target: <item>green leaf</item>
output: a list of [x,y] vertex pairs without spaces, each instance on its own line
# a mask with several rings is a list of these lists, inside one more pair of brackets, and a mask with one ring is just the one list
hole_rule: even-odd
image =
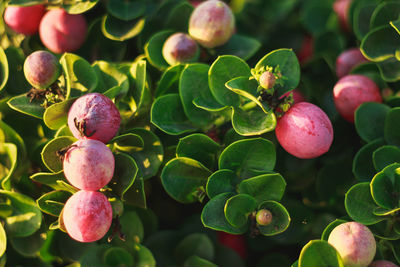
[[229,40],[228,42],[223,45],[216,48],[216,53],[219,55],[233,55],[242,58],[243,60],[247,60],[251,58],[260,48],[261,44],[257,39],[249,37],[236,34],[234,34]]
[[[4,50],[7,57],[8,65],[0,67],[0,71],[1,75],[3,75],[3,71],[1,69],[8,66],[9,72],[13,74],[8,77],[7,83],[3,89],[9,94],[14,96],[28,92],[31,86],[27,81],[24,74],[23,67],[25,59],[25,56],[22,48],[11,46]],[[0,55],[0,66],[1,66],[4,59],[2,60]],[[0,93],[2,90],[0,85],[0,87]]]
[[155,92],[155,97],[157,98],[158,97],[166,94],[179,93],[179,83],[180,77],[182,72],[185,67],[185,65],[175,65],[167,68],[163,73],[159,81]]
[[74,193],[78,191],[78,189],[68,184],[68,183],[64,175],[63,171],[59,171],[61,172],[53,173],[36,173],[30,177],[33,181],[38,182],[42,184],[44,184],[54,189],[55,190],[62,190],[67,191],[73,194]]
[[219,144],[214,141],[209,137],[203,134],[192,134],[187,136],[180,139],[176,149],[176,153],[177,157],[186,157],[191,158],[200,162],[209,169],[213,169],[214,166],[217,159],[217,155],[221,147]]
[[153,35],[146,44],[144,48],[146,57],[150,63],[152,65],[159,69],[163,70],[164,69],[168,67],[169,67],[169,65],[165,60],[162,54],[162,48],[166,40],[173,32],[171,31],[162,31]]
[[194,233],[187,236],[182,240],[178,244],[175,249],[175,257],[179,263],[183,262],[191,256],[195,255],[204,259],[212,261],[214,258],[215,251],[214,250],[214,246],[212,242],[209,237],[205,234],[199,233]]
[[360,48],[364,56],[369,60],[373,61],[378,62],[394,57],[396,53],[400,46],[400,35],[389,25],[383,25],[372,30],[364,37],[361,43]]
[[227,106],[238,106],[240,102],[239,96],[238,96],[225,87],[226,82],[232,79],[237,77],[244,76],[251,77],[250,69],[246,62],[238,57],[234,56],[227,56],[219,56],[214,62],[211,66],[209,72],[209,84],[211,91],[213,95],[220,104]]
[[135,19],[139,17],[144,14],[146,7],[145,3],[142,1],[131,1],[117,0],[113,0],[115,1],[111,1],[107,2],[106,8],[109,14],[121,20],[127,21]]
[[[10,166],[3,166],[9,170],[4,172],[5,174],[2,178],[0,175],[1,184],[2,188],[6,190],[11,190],[11,178],[16,170],[17,169],[18,151],[16,145],[15,145],[11,143],[0,143],[0,155],[4,158],[8,158]],[[0,163],[0,167],[4,167],[1,165]]]
[[76,140],[76,138],[67,136],[60,136],[62,137],[55,138],[50,141],[44,146],[42,151],[41,154],[43,162],[48,169],[53,172],[58,172],[62,170],[63,168],[63,163],[56,153],[60,150],[65,148],[73,144]]
[[374,210],[379,207],[374,201],[371,195],[370,186],[369,182],[365,182],[363,183],[359,183],[350,188],[346,194],[345,199],[345,207],[348,214],[352,219],[356,221],[366,225],[370,225],[374,224],[383,220],[384,218],[374,215]]
[[0,256],[4,256],[3,255],[6,250],[7,242],[7,238],[6,233],[4,229],[2,224],[0,224]]
[[116,153],[114,155],[115,161],[115,165],[114,174],[112,179],[108,185],[113,191],[113,193],[117,195],[121,200],[124,200],[124,195],[130,188],[134,182],[138,172],[138,168],[134,159],[128,155],[124,153]]
[[12,128],[0,119],[0,144],[2,142],[7,143],[11,143],[16,144],[19,155],[19,160],[24,160],[27,154],[27,150],[24,141],[20,135]]
[[145,25],[145,19],[141,18],[133,19],[128,21],[122,20],[109,15],[103,16],[101,28],[104,35],[108,38],[112,40],[119,41],[124,41],[132,38],[138,35],[143,29]]
[[61,6],[70,14],[80,14],[85,12],[89,10],[95,6],[98,2],[100,0],[81,0],[77,1],[72,1],[72,3],[71,4],[67,4],[65,3]]
[[270,211],[272,215],[272,220],[270,224],[266,226],[257,225],[259,230],[262,235],[269,236],[275,235],[284,232],[289,226],[291,219],[289,214],[285,207],[279,203],[275,201],[269,200],[271,201],[266,201],[260,204],[258,208],[258,210],[265,209]]
[[383,170],[385,167],[393,163],[400,162],[400,150],[398,147],[394,146],[383,146],[374,151],[373,156],[373,162],[376,170],[379,171]]
[[385,60],[377,63],[381,75],[384,80],[388,82],[394,82],[400,80],[400,62],[394,57]]
[[370,181],[375,174],[375,168],[374,168],[372,160],[373,152],[380,147],[384,145],[384,141],[381,139],[376,139],[376,140],[369,143],[363,146],[357,153],[354,158],[353,163],[353,169],[352,167],[353,172],[357,179],[361,180]]
[[72,90],[75,90],[83,92],[93,91],[97,87],[98,83],[98,77],[95,71],[92,67],[86,60],[82,58],[77,55],[70,53],[66,53],[61,57],[60,62],[65,76],[67,93],[67,98],[68,98]]
[[370,28],[373,29],[383,25],[387,25],[390,21],[395,20],[399,18],[398,14],[400,13],[400,5],[399,3],[394,1],[389,1],[391,2],[383,2],[378,5],[374,11],[370,18]]
[[34,99],[31,103],[29,99],[24,93],[23,95],[19,95],[11,98],[7,103],[10,108],[22,113],[28,115],[32,116],[36,118],[42,119],[45,109],[41,106],[41,102]]
[[240,228],[232,227],[226,219],[224,212],[225,205],[229,198],[230,198],[234,195],[230,193],[224,193],[212,198],[204,207],[202,211],[201,218],[202,222],[205,227],[210,228],[214,230],[227,232],[233,234],[241,234],[246,233],[247,227]]
[[124,93],[128,92],[129,88],[129,81],[128,77],[122,70],[118,69],[118,65],[113,64],[105,61],[97,61],[93,63],[93,67],[97,74],[99,79],[99,83],[97,87],[90,92],[95,92],[104,93],[111,88],[116,86],[120,86],[122,88],[118,90],[120,90]]
[[264,67],[271,67],[275,68],[279,67],[280,72],[284,78],[283,85],[276,84],[274,88],[278,93],[278,97],[296,88],[300,80],[300,68],[298,60],[296,54],[290,49],[279,49],[271,52],[266,55],[256,64],[255,69],[259,70]]
[[139,151],[143,149],[144,145],[143,139],[138,135],[130,133],[126,133],[128,134],[124,134],[114,137],[109,143],[113,144],[113,148],[117,149],[118,151],[127,152],[134,152]]
[[169,94],[160,97],[156,99],[153,103],[151,110],[151,122],[161,130],[169,134],[174,135],[179,135],[188,132],[195,131],[197,127],[194,127],[186,116],[182,105],[181,100],[178,94]]
[[275,129],[277,121],[274,113],[270,111],[267,115],[263,110],[256,106],[257,107],[249,111],[245,111],[239,107],[232,107],[232,113],[231,118],[233,127],[236,132],[241,135],[246,136],[260,135],[264,133],[269,132]]
[[149,85],[147,80],[149,77],[147,73],[147,61],[143,59],[137,61],[132,64],[129,70],[130,75],[134,80],[134,84],[136,88],[133,93],[133,97],[136,103],[136,108],[135,112],[139,115],[142,111],[147,114],[151,104],[152,99],[150,90]]
[[125,248],[129,250],[133,249],[138,243],[142,242],[144,235],[144,228],[141,220],[137,213],[133,211],[125,211],[119,219],[121,226],[121,228],[125,236],[126,241],[123,241],[118,238],[113,238],[113,243],[121,247]]
[[62,126],[67,124],[69,110],[73,103],[76,99],[74,98],[72,99],[66,100],[62,102],[53,104],[45,110],[43,117],[44,122],[46,126],[53,130],[57,130]]
[[332,1],[308,1],[306,5],[303,5],[302,11],[300,15],[301,21],[305,28],[314,35],[324,31],[330,26],[333,16],[337,17],[336,16],[332,9]]
[[71,193],[66,191],[56,190],[57,191],[52,191],[41,196],[36,202],[40,210],[45,213],[58,217],[60,214],[63,208],[66,201],[70,198],[72,194]]
[[246,179],[263,173],[272,171],[275,165],[276,157],[275,148],[272,142],[262,138],[256,138],[252,139],[249,139],[237,141],[228,146],[221,154],[219,160],[219,169],[229,169],[235,172],[239,178]]
[[6,54],[2,48],[0,46],[0,92],[3,90],[6,84],[9,77],[9,69],[8,62]]
[[[368,102],[360,105],[357,109],[355,113],[355,125],[357,132],[364,141],[370,142],[378,138],[384,138],[384,128],[385,118],[390,109],[387,105],[379,103],[373,102]],[[372,120],[375,123],[371,123]]]
[[97,243],[93,243],[95,244],[89,248],[83,253],[79,259],[80,266],[85,267],[95,266],[98,267],[109,267],[109,265],[106,265],[103,261],[103,256],[106,250],[112,247],[108,244],[104,244],[98,245]]
[[397,122],[399,121],[400,117],[400,107],[398,108],[392,108],[388,113],[386,117],[384,131],[385,140],[389,143],[388,144],[400,146],[400,126]]
[[171,197],[180,202],[185,203],[191,203],[199,200],[198,195],[197,196],[200,187],[204,187],[206,185],[207,179],[211,174],[211,172],[199,162],[190,158],[180,157],[171,160],[166,164],[162,171],[161,175],[161,179],[163,186],[165,190]]
[[372,197],[377,205],[383,208],[388,209],[394,209],[400,207],[399,197],[400,197],[400,163],[395,163],[390,165],[385,168],[380,172],[376,174],[372,180],[370,185]]
[[344,267],[343,262],[337,250],[326,241],[322,240],[312,240],[305,245],[302,250],[300,254],[298,265],[300,267]]
[[181,74],[179,85],[179,92],[182,103],[183,108],[186,115],[193,124],[197,126],[202,127],[206,126],[212,122],[213,116],[211,113],[197,107],[193,104],[193,100],[198,98],[207,99],[211,97],[211,94],[208,83],[208,76],[209,66],[204,64],[189,64],[184,69]]
[[183,1],[175,6],[168,14],[165,24],[165,28],[170,29],[172,29],[179,32],[187,32],[188,30],[189,19],[192,12],[194,8],[193,5],[185,1]]
[[333,229],[337,227],[339,225],[343,223],[346,223],[347,221],[339,219],[336,219],[328,225],[327,226],[324,230],[321,237],[321,240],[328,241],[330,233],[331,233]]
[[220,194],[225,193],[235,193],[237,184],[239,184],[240,180],[232,170],[221,169],[213,173],[208,179],[206,187],[206,192],[210,199],[215,197]]
[[44,229],[46,227],[43,227],[37,231],[33,234],[29,236],[23,237],[11,237],[9,240],[14,250],[16,251],[23,256],[26,257],[32,258],[37,256],[45,242],[46,237],[46,233]]
[[28,236],[32,234],[37,231],[40,227],[42,222],[42,215],[34,200],[27,196],[19,193],[4,190],[0,190],[0,194],[8,198],[11,203],[13,210],[13,214],[5,219],[5,228],[7,232],[10,236],[17,237],[23,237]]
[[140,150],[128,153],[135,161],[139,170],[138,174],[145,179],[150,178],[156,175],[163,161],[164,154],[164,150],[159,138],[152,132],[147,130],[143,128],[133,128],[128,131],[129,133],[134,134],[140,137],[143,141],[144,147]]
[[224,210],[225,216],[228,222],[233,226],[237,228],[248,226],[249,222],[248,217],[252,212],[256,210],[257,206],[257,202],[255,198],[247,194],[242,194],[242,193],[229,198],[226,202]]
[[103,258],[104,263],[105,263],[110,266],[133,266],[134,262],[133,256],[126,250],[124,248],[116,247],[112,247],[105,251]]
[[144,184],[144,179],[141,177],[136,177],[133,184],[128,191],[125,192],[124,198],[127,204],[144,209],[147,209],[146,196]]
[[156,267],[156,262],[153,256],[151,251],[143,245],[137,244],[134,248],[134,254],[135,258],[136,266],[141,267]]
[[262,202],[270,200],[279,201],[282,199],[285,189],[286,183],[284,179],[281,175],[276,173],[277,174],[265,174],[250,178],[242,181],[238,186],[238,192],[242,194],[247,194],[255,198],[258,204],[262,203]]
[[356,7],[355,5],[353,16],[353,30],[358,40],[362,40],[365,35],[369,32],[370,28],[370,20],[371,16],[378,4],[371,1],[373,3],[369,3],[366,1],[358,1],[360,2],[355,2]]
[[190,257],[184,262],[183,267],[218,267],[218,265],[216,265],[213,263],[197,256],[195,255],[194,255]]

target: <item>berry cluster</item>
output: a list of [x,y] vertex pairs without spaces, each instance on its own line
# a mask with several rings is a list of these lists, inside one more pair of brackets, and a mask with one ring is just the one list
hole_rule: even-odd
[[74,186],[80,190],[68,199],[63,209],[62,218],[65,228],[69,235],[74,239],[81,242],[92,242],[101,239],[107,232],[111,225],[113,214],[111,205],[106,196],[97,191],[109,183],[113,176],[115,163],[114,157],[111,151],[105,144],[115,135],[119,128],[121,118],[118,110],[114,103],[107,97],[99,93],[89,93],[77,99],[70,109],[68,116],[68,125],[73,135],[79,140],[74,143],[63,151],[62,156],[64,174],[68,181]]

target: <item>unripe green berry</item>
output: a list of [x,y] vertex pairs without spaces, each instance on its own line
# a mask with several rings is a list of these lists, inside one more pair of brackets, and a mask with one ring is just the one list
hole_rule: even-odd
[[262,209],[258,211],[256,215],[256,220],[258,224],[262,226],[266,226],[270,224],[272,222],[272,218],[273,218],[272,214],[269,210],[265,209]]
[[269,89],[274,87],[276,80],[276,79],[273,73],[272,73],[268,71],[264,71],[266,72],[262,73],[259,79],[260,86],[265,89]]

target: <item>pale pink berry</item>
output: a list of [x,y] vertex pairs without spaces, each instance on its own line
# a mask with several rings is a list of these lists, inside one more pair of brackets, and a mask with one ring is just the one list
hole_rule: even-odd
[[336,61],[336,73],[338,78],[342,78],[343,76],[348,75],[353,68],[362,63],[368,61],[362,54],[359,48],[350,48],[350,49],[343,51],[338,57]]
[[47,12],[41,21],[39,31],[41,41],[48,49],[55,53],[72,52],[80,48],[86,39],[87,29],[87,24],[83,15],[79,14],[69,14],[63,9],[59,8],[57,9],[53,9]]
[[349,20],[349,10],[352,0],[336,0],[333,5],[333,9],[336,13],[338,17],[339,23],[342,29],[347,31],[350,29]]
[[198,59],[199,55],[199,48],[197,44],[189,35],[182,33],[175,33],[168,38],[165,42],[163,46],[162,53],[164,58],[170,66],[171,65],[181,64],[185,63],[194,62]]
[[294,105],[278,120],[275,132],[279,143],[286,151],[296,157],[304,159],[315,158],[327,152],[332,144],[333,138],[333,127],[328,117],[319,107],[307,102],[301,102]]
[[381,103],[382,99],[379,88],[371,79],[365,76],[359,75],[347,75],[340,79],[336,84],[333,89],[333,93],[334,101],[336,108],[341,116],[348,121],[354,122],[354,114],[356,110],[362,103],[369,102],[376,102]]
[[85,138],[86,139],[94,139],[106,143],[114,137],[118,130],[120,125],[121,119],[118,109],[110,99],[104,95],[99,93],[91,93],[84,95],[76,100],[71,107],[68,114],[68,126],[74,136],[79,139]]
[[370,267],[397,267],[399,266],[389,261],[383,260],[377,260],[379,261],[375,261],[371,263],[371,264],[367,266]]
[[112,218],[112,209],[110,204],[106,197],[102,193],[95,191],[89,191],[81,190],[70,197],[65,204],[62,215],[63,220],[66,230],[70,237],[80,242],[93,242],[103,238],[111,226]]
[[218,0],[208,0],[198,5],[191,14],[188,31],[191,37],[204,47],[209,48],[213,48],[225,44],[232,36],[235,30],[235,18],[229,6],[223,2]]
[[39,29],[39,25],[42,18],[45,13],[45,5],[33,5],[31,6],[9,6],[5,9],[4,16],[4,21],[14,32],[23,34],[28,35],[32,35],[36,33]]
[[357,222],[349,222],[338,225],[332,231],[329,236],[328,241],[338,252],[342,259],[345,266],[348,267],[363,267],[367,266],[371,263],[374,258],[376,251],[376,242],[372,233],[366,226]]
[[61,66],[58,60],[54,55],[49,52],[45,51],[35,51],[27,57],[24,63],[24,73],[25,77],[30,84],[34,87],[39,89],[43,89],[47,88],[53,84],[57,80],[61,74]]
[[63,168],[65,176],[72,185],[80,189],[95,191],[100,189],[109,183],[113,176],[115,162],[114,157],[110,149],[103,143],[97,140],[83,139],[84,140],[79,140],[72,145],[64,155]]

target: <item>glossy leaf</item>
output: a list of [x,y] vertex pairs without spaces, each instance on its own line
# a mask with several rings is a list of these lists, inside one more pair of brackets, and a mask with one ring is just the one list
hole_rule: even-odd
[[216,265],[213,263],[197,256],[195,255],[194,255],[190,257],[184,262],[183,267],[216,267],[219,265]]
[[268,200],[280,201],[282,198],[285,190],[286,184],[285,180],[283,178],[280,174],[264,174],[244,180],[238,185],[238,192],[242,194],[247,194],[251,196],[256,200],[258,204]]
[[76,99],[69,99],[62,102],[53,104],[45,110],[43,117],[44,123],[45,121],[46,126],[53,130],[57,130],[62,126],[67,124],[69,110],[73,103]]
[[7,244],[7,238],[6,233],[4,229],[2,224],[0,224],[0,256],[4,256],[3,255],[6,250]]
[[383,140],[382,139],[378,139],[376,140],[371,142],[363,146],[357,153],[354,158],[353,163],[353,172],[355,175],[357,179],[361,180],[370,181],[375,174],[375,169],[373,165],[372,158],[373,152],[384,144]]
[[350,188],[346,194],[345,199],[345,207],[347,212],[352,219],[363,224],[368,225],[374,224],[383,220],[383,218],[378,216],[374,215],[374,211],[378,206],[374,201],[371,195],[370,186],[368,182],[363,183],[359,183]]
[[[11,190],[11,178],[16,170],[17,169],[18,151],[16,145],[15,145],[11,143],[0,143],[0,155],[5,158],[9,159],[10,166],[5,166],[8,170],[9,171],[5,171],[5,175],[2,177],[0,177],[1,183],[1,187],[5,190]],[[3,166],[0,165],[2,168]]]
[[68,182],[65,177],[63,171],[59,171],[61,172],[53,173],[42,173],[40,172],[36,173],[30,177],[33,181],[46,185],[54,189],[55,190],[62,190],[67,191],[73,194],[74,193],[78,191],[78,189],[68,184]]
[[390,209],[398,208],[400,203],[399,201],[400,191],[400,163],[395,163],[390,165],[385,168],[380,172],[375,175],[370,184],[372,197],[377,205],[383,208]]
[[85,12],[89,10],[95,6],[98,2],[98,0],[81,0],[79,1],[73,1],[71,4],[65,3],[62,5],[65,10],[67,10],[68,13],[73,14],[80,14]]
[[226,82],[234,78],[242,76],[251,77],[250,69],[246,62],[239,58],[238,57],[225,55],[217,58],[211,66],[209,72],[209,84],[211,91],[213,95],[219,103],[225,106],[238,106],[240,102],[239,96],[232,92],[227,88],[225,86]]
[[167,68],[163,73],[156,88],[155,97],[158,97],[167,94],[178,93],[179,87],[179,83],[180,77],[182,72],[185,67],[184,65],[175,65]]
[[242,35],[234,34],[229,40],[227,43],[221,46],[216,48],[216,51],[218,55],[233,55],[242,58],[243,60],[247,60],[251,58],[260,48],[261,47],[261,43],[256,39]]
[[238,107],[232,107],[232,113],[231,118],[233,127],[236,132],[241,135],[246,136],[260,135],[264,133],[269,132],[275,129],[277,121],[274,113],[270,111],[267,115],[261,108],[256,107],[249,111],[245,111]]
[[279,203],[275,201],[269,200],[271,201],[266,201],[261,203],[258,208],[258,210],[263,209],[269,210],[271,212],[272,216],[272,220],[270,224],[265,226],[258,225],[258,229],[259,229],[261,234],[266,236],[270,236],[275,235],[281,233],[286,230],[289,226],[291,219],[288,212],[284,206]]
[[389,58],[394,57],[397,52],[400,45],[400,35],[389,25],[384,25],[371,30],[363,39],[360,48],[363,54],[368,60],[375,61],[379,62]]
[[58,217],[60,214],[63,208],[65,203],[69,198],[72,194],[71,193],[66,191],[59,190],[57,191],[52,191],[41,196],[36,202],[40,210],[45,213]]
[[22,95],[16,96],[11,98],[7,103],[10,108],[27,115],[29,115],[42,120],[45,109],[41,106],[41,101],[35,100],[34,99],[31,103],[29,98],[24,94]]
[[397,122],[399,121],[400,117],[400,108],[392,108],[388,113],[386,117],[384,131],[385,140],[389,143],[387,144],[396,145],[400,145],[400,127],[398,123]]
[[337,250],[326,241],[322,240],[313,240],[306,244],[303,248],[300,254],[298,266],[301,267],[344,267],[343,262]]
[[161,180],[164,188],[169,195],[176,200],[183,203],[191,203],[199,200],[198,195],[198,191],[200,187],[204,187],[206,185],[207,179],[210,176],[211,172],[199,162],[190,158],[180,157],[172,160],[167,163],[163,169],[161,176]]
[[6,84],[9,77],[9,69],[7,57],[3,49],[4,48],[0,48],[0,92],[3,90]]
[[233,143],[226,148],[221,154],[219,160],[219,169],[228,169],[234,171],[240,179],[246,179],[263,173],[272,171],[275,165],[276,158],[274,145],[268,140],[260,138],[256,138],[252,139],[242,140]]
[[400,162],[400,150],[398,147],[394,146],[383,146],[374,151],[373,156],[373,162],[376,170],[379,171],[383,170],[385,167],[393,163]]
[[370,18],[370,25],[371,29],[384,25],[386,25],[391,21],[396,20],[398,19],[398,15],[400,11],[400,4],[394,1],[390,1],[388,2],[384,2],[379,4],[374,11]]
[[123,134],[115,137],[109,142],[113,144],[113,148],[117,149],[118,151],[125,152],[134,152],[139,151],[143,149],[144,145],[143,139],[138,135],[130,133],[126,133],[128,134]]
[[156,68],[163,69],[164,69],[170,66],[169,65],[165,60],[162,54],[162,48],[166,39],[174,32],[170,31],[161,31],[152,36],[146,44],[144,48],[146,56],[151,65],[155,66]]
[[237,228],[247,226],[249,222],[248,217],[252,212],[256,210],[257,206],[257,201],[251,196],[247,194],[238,194],[228,199],[225,205],[224,211],[227,221],[233,226]]
[[343,223],[346,223],[347,221],[339,219],[336,219],[328,225],[327,226],[324,230],[321,237],[321,240],[328,241],[330,233],[331,233],[334,228]]
[[[384,138],[384,128],[385,118],[390,109],[387,105],[379,103],[373,102],[368,102],[364,103],[358,107],[355,113],[355,125],[357,132],[364,141],[370,142],[378,138]],[[375,123],[371,123],[372,120]]]
[[118,86],[122,87],[118,90],[120,90],[122,94],[126,93],[129,89],[129,80],[127,75],[123,71],[119,69],[117,65],[104,61],[96,61],[92,65],[97,74],[99,78],[99,82],[97,87],[92,92],[106,93],[108,89]]
[[73,144],[76,140],[74,137],[64,136],[53,139],[53,140],[50,141],[44,146],[42,151],[41,154],[43,162],[50,171],[54,172],[58,172],[62,170],[63,168],[63,163],[59,157],[57,155],[57,151],[64,149],[69,146]]
[[149,249],[144,246],[140,244],[137,244],[134,248],[134,252],[135,260],[138,266],[155,267],[156,267],[156,262],[152,253]]
[[133,266],[134,261],[133,257],[128,251],[123,248],[117,247],[112,247],[105,251],[103,258],[105,263],[109,266]]
[[184,1],[175,6],[169,13],[165,21],[165,28],[172,29],[179,32],[187,32],[188,30],[189,20],[190,16],[193,11],[194,8],[192,4]]
[[204,259],[209,260],[213,260],[215,252],[214,250],[214,246],[212,242],[209,237],[205,234],[198,233],[194,233],[187,236],[182,240],[178,244],[175,249],[175,257],[178,262],[183,262],[191,256],[195,255]]
[[377,63],[381,75],[384,80],[388,82],[394,82],[400,80],[400,63],[394,56],[383,61]]
[[210,199],[215,197],[220,194],[225,193],[235,193],[237,184],[239,184],[240,180],[232,170],[223,169],[215,172],[209,177],[207,182],[206,189],[207,195],[208,195]]
[[142,1],[132,1],[116,0],[114,1],[109,1],[106,6],[108,12],[113,16],[121,20],[129,21],[130,20],[137,18],[142,15],[145,11],[146,6],[144,2]]
[[[8,67],[8,72],[13,74],[7,78],[7,82],[3,88],[9,94],[14,96],[28,92],[31,86],[27,81],[24,74],[23,69],[23,65],[26,58],[22,49],[22,48],[11,46],[4,50],[5,54],[7,57],[8,65],[0,67],[0,68]],[[0,65],[5,63],[3,58],[2,60],[0,55]],[[0,93],[2,90],[1,85],[0,87]],[[1,69],[0,73],[4,73]]]
[[114,155],[115,161],[115,165],[114,174],[112,179],[108,185],[118,197],[122,200],[124,200],[124,195],[130,188],[134,182],[138,172],[138,168],[134,159],[128,155],[124,153],[118,153]]
[[145,19],[143,18],[134,19],[127,21],[119,19],[109,15],[105,15],[102,20],[102,31],[104,35],[108,38],[112,40],[119,41],[124,41],[132,38],[138,35],[143,29],[145,25]]

